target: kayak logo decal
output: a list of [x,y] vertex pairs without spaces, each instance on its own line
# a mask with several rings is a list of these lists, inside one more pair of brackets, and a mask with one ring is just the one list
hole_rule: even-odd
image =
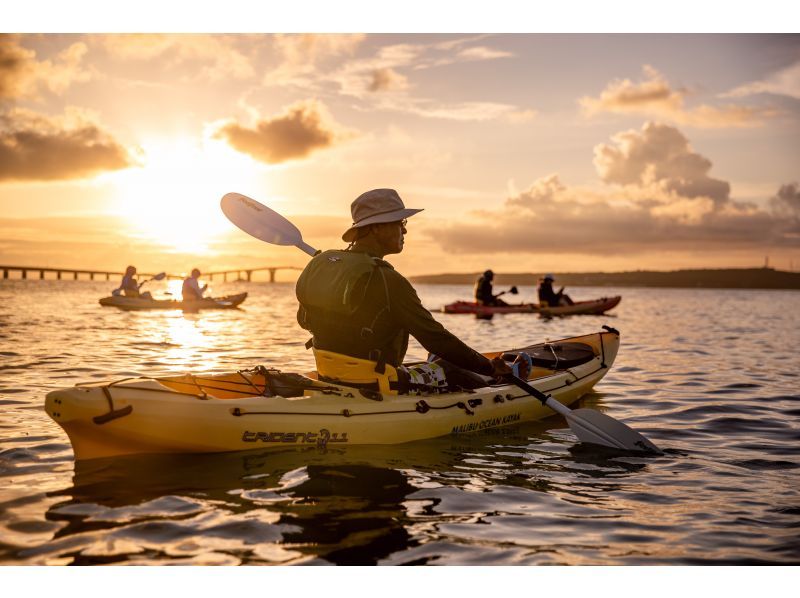
[[458,426],[454,426],[451,431],[451,434],[461,434],[500,426],[519,421],[521,420],[521,414],[518,412],[502,417],[485,419],[474,423],[465,424]]
[[239,195],[237,198],[239,202],[245,204],[249,208],[259,212],[263,211],[262,207],[254,201],[244,196]]
[[349,441],[347,432],[336,432],[332,433],[327,429],[323,428],[316,432],[274,432],[252,431],[245,431],[242,436],[242,441],[250,443],[273,443],[316,444],[317,446],[324,447],[331,443],[346,443]]

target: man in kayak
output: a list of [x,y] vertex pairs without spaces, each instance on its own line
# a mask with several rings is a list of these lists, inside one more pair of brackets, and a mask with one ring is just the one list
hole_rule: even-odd
[[[299,324],[314,334],[308,346],[313,346],[320,377],[347,381],[347,372],[361,366],[361,377],[378,381],[378,387],[385,390],[387,383],[395,390],[405,391],[409,382],[445,387],[443,369],[450,384],[462,374],[473,372],[486,376],[498,377],[511,372],[509,365],[500,358],[488,359],[465,344],[441,325],[422,304],[412,285],[382,258],[403,251],[407,219],[422,210],[406,208],[398,193],[392,189],[374,189],[359,196],[350,204],[353,224],[341,237],[350,244],[347,249],[325,251],[313,257],[298,279],[296,293],[300,304],[297,317]],[[423,347],[443,360],[442,364],[421,364],[411,369],[402,366],[410,335],[415,337]]]
[[493,294],[493,280],[494,274],[492,270],[488,270],[476,281],[474,291],[476,304],[487,306],[506,306],[508,304],[497,296]]
[[206,284],[201,287],[199,285],[199,278],[201,274],[200,269],[194,268],[191,273],[191,276],[185,279],[182,286],[182,297],[184,301],[198,301],[203,299],[203,294],[209,286]]
[[538,291],[539,303],[546,302],[549,307],[555,307],[561,305],[573,305],[574,302],[568,295],[564,294],[564,286],[557,292],[554,291],[552,286],[554,279],[553,274],[547,274],[539,281]]
[[143,298],[148,299],[152,297],[150,293],[146,291],[142,293],[140,290],[141,287],[146,281],[139,283],[136,277],[137,270],[134,266],[130,265],[126,269],[119,287],[111,292],[113,296],[123,295],[127,297]]

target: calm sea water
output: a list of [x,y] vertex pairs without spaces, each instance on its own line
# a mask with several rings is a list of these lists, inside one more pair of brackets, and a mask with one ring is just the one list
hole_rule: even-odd
[[[621,293],[624,301],[609,315],[543,320],[527,315],[497,316],[491,321],[438,313],[436,318],[478,350],[490,350],[593,332],[608,323],[622,332],[621,353],[608,375],[582,403],[624,421],[667,450],[663,457],[635,458],[579,445],[559,417],[479,434],[386,447],[353,447],[325,452],[297,449],[195,456],[130,458],[75,464],[68,438],[42,411],[47,391],[83,381],[191,371],[218,372],[264,364],[302,372],[312,367],[312,356],[302,346],[309,336],[296,325],[292,284],[242,283],[214,284],[215,295],[247,290],[251,294],[240,310],[183,314],[179,312],[123,312],[96,304],[112,285],[103,281],[0,281],[0,563],[7,564],[539,564],[799,564],[800,553],[800,292],[570,288],[576,300]],[[468,286],[418,286],[419,294],[429,309],[470,294]],[[422,347],[413,343],[408,357],[424,358]],[[520,300],[533,300],[533,289],[523,289]]]

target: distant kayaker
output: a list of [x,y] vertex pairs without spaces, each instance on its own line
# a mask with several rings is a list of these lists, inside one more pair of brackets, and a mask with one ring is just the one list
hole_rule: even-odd
[[506,306],[508,304],[497,296],[493,294],[493,282],[494,274],[492,270],[486,270],[482,276],[476,281],[474,291],[476,303],[485,306]]
[[[314,334],[308,346],[313,345],[319,377],[349,382],[359,381],[385,392],[406,390],[412,384],[443,387],[465,373],[475,372],[482,375],[497,377],[511,372],[509,365],[500,358],[490,360],[469,347],[441,325],[422,304],[412,285],[382,258],[403,251],[407,219],[422,210],[406,208],[398,193],[392,189],[374,189],[359,196],[351,203],[352,225],[341,237],[350,244],[345,250],[330,250],[317,254],[308,264],[297,281],[296,292],[300,304],[297,317],[299,324]],[[409,368],[401,366],[408,347],[409,335],[417,339],[424,348],[445,362],[425,363]]]
[[148,292],[141,293],[140,288],[146,281],[139,283],[136,277],[137,270],[134,266],[130,265],[126,269],[119,287],[111,292],[113,296],[118,296],[123,294],[127,297],[146,298],[144,299],[151,298],[151,294]]
[[552,274],[546,274],[539,282],[538,291],[539,303],[546,302],[549,307],[555,307],[561,305],[573,305],[574,302],[568,295],[564,294],[564,286],[557,292],[554,291],[552,285],[555,279]]
[[191,271],[191,276],[185,279],[182,286],[182,297],[184,301],[197,301],[203,299],[203,294],[209,286],[206,284],[200,287],[199,280],[201,273],[199,269],[196,268]]

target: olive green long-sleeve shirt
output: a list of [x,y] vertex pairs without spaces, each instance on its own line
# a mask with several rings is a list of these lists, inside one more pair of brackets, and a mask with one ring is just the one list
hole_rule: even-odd
[[[386,305],[388,296],[389,309],[378,317],[373,327],[374,332],[373,339],[392,339],[384,346],[383,357],[386,362],[396,367],[401,365],[408,348],[409,334],[417,339],[424,348],[459,367],[485,375],[492,375],[493,369],[490,360],[466,345],[436,320],[422,304],[413,286],[387,262],[381,262],[379,269],[371,278],[364,292],[364,298],[361,304],[370,314],[376,314]],[[348,331],[348,321],[337,321],[335,326],[323,326],[313,331],[315,347],[361,358],[369,358],[369,351],[366,346],[367,342],[359,335],[364,321],[359,318]],[[303,325],[302,319],[298,314],[298,321]]]

